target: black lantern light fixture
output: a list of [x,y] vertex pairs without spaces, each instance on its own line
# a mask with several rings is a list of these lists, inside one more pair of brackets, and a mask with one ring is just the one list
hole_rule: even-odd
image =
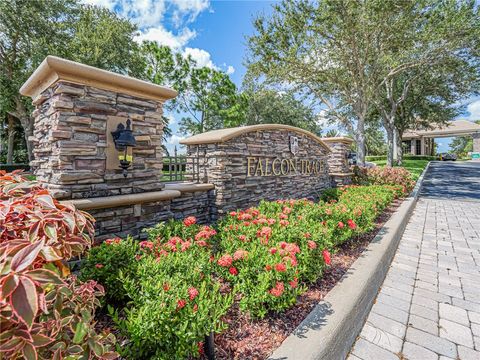
[[119,151],[119,159],[120,163],[119,167],[123,170],[124,177],[127,177],[127,169],[131,166],[132,160],[132,155],[128,154],[128,149],[131,148],[136,147],[136,141],[131,129],[131,121],[129,118],[126,122],[126,127],[122,123],[118,124],[117,129],[111,133],[115,144],[115,148]]

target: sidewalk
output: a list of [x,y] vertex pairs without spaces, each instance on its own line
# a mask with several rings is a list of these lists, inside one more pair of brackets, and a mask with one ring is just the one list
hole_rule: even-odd
[[352,349],[349,360],[417,359],[421,360],[436,359],[480,359],[480,202],[461,201],[438,198],[434,199],[421,197],[408,224],[386,278],[360,335]]

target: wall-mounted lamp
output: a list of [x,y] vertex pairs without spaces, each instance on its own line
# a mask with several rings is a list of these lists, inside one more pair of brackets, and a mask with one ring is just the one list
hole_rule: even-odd
[[130,148],[136,147],[136,141],[131,129],[131,121],[128,119],[126,122],[126,127],[122,123],[118,124],[117,129],[111,133],[115,144],[115,148],[119,151],[119,159],[120,163],[119,167],[123,170],[124,177],[127,177],[127,170],[131,165],[132,159],[132,155],[129,155],[128,150]]

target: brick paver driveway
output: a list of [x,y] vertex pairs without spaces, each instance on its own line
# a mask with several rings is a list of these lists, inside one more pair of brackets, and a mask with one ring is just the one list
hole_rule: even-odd
[[445,163],[435,162],[428,173],[420,198],[403,236],[389,271],[365,325],[349,356],[349,360],[417,359],[421,360],[444,359],[480,360],[480,163]]

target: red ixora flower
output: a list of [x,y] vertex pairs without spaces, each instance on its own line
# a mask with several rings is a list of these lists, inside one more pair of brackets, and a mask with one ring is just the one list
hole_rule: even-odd
[[289,282],[290,285],[292,289],[296,288],[298,285],[298,280],[299,279],[295,278],[293,280]]
[[229,215],[233,217],[237,215],[238,214],[234,211],[232,211],[228,214],[231,214]]
[[223,267],[228,267],[232,265],[233,259],[231,255],[227,254],[225,254],[218,260],[218,264]]
[[310,240],[308,240],[308,243],[307,241],[309,249],[313,249],[312,250],[316,248],[317,246],[317,245],[314,241]]
[[145,248],[152,249],[154,245],[153,242],[149,241],[141,241],[139,244],[139,245],[141,248]]
[[305,238],[307,239],[311,238],[311,234],[308,232],[307,231],[304,235]]
[[122,241],[121,240],[120,238],[112,238],[114,239],[109,239],[105,240],[105,243],[108,245],[114,244],[118,244]]
[[190,217],[185,218],[183,222],[183,224],[187,227],[194,225],[196,222],[197,221],[195,217],[192,216],[188,216]]
[[177,310],[181,309],[186,306],[186,301],[183,299],[181,299],[177,301]]
[[326,265],[330,265],[331,263],[331,256],[328,250],[326,250],[326,249],[322,251],[322,253],[324,260],[326,264]]
[[104,267],[104,265],[102,264],[97,264],[94,266],[98,269],[100,269]]
[[272,255],[276,253],[278,251],[277,248],[273,247],[271,248],[269,249],[271,250],[269,250]]
[[286,265],[283,263],[279,263],[275,265],[275,270],[279,272],[285,272],[286,270]]
[[351,219],[347,221],[348,225],[351,229],[355,229],[357,226],[355,222]]
[[248,254],[248,252],[244,250],[240,249],[234,252],[236,253],[233,254],[233,258],[235,261],[238,260],[245,259]]
[[275,287],[270,290],[269,291],[270,294],[276,297],[280,297],[283,294],[284,290],[284,286],[283,282],[277,282],[275,286]]
[[163,287],[164,291],[168,291],[170,289],[170,285],[168,283],[164,283],[166,284],[163,284]]
[[199,291],[194,287],[190,287],[188,290],[188,294],[191,301],[195,299],[199,294]]
[[270,227],[264,226],[266,227],[262,227],[262,229],[257,232],[257,237],[266,237],[268,239],[270,236],[272,232],[272,229]]
[[230,267],[229,269],[229,273],[235,276],[238,275],[238,270],[234,267]]
[[340,221],[339,223],[338,221],[338,226],[341,230],[344,226],[344,223]]

